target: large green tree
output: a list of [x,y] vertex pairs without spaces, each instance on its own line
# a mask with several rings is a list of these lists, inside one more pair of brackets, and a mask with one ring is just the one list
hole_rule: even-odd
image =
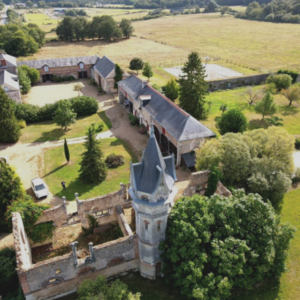
[[80,163],[81,167],[79,171],[81,180],[87,183],[93,184],[96,183],[100,183],[104,181],[107,175],[107,170],[106,165],[104,159],[104,155],[100,147],[100,140],[96,140],[96,132],[94,124],[89,128],[87,134],[87,140],[85,144],[86,151],[82,155],[82,160]]
[[148,78],[148,82],[150,79],[153,75],[153,71],[151,66],[147,61],[144,65],[142,75]]
[[56,111],[55,110],[55,115],[54,119],[55,123],[65,130],[72,124],[73,124],[76,122],[76,118],[77,114],[72,110],[72,105],[70,101],[64,100],[62,100],[58,102],[58,107]]
[[74,30],[74,20],[72,17],[68,16],[65,16],[62,21],[60,21],[56,29],[56,33],[60,40],[71,41],[72,41],[75,35]]
[[188,55],[188,61],[184,65],[182,69],[183,75],[180,75],[178,80],[179,86],[179,101],[180,107],[197,119],[205,119],[207,112],[204,106],[206,102],[205,101],[205,96],[208,92],[208,86],[205,80],[205,68],[202,64],[201,59],[198,53],[193,52]]
[[31,80],[29,76],[28,77],[27,69],[20,67],[18,67],[18,77],[21,88],[21,90],[22,94],[26,94],[30,91],[31,87]]
[[132,34],[134,31],[134,29],[132,25],[132,21],[129,19],[122,19],[119,26],[122,31],[123,35],[127,38],[129,38]]
[[120,66],[117,64],[116,63],[115,68],[114,84],[114,88],[117,88],[118,87],[117,83],[122,80],[123,76],[123,72],[124,73]]
[[13,104],[12,100],[8,98],[8,97],[4,90],[0,86],[0,142],[16,142],[18,141],[20,136],[21,136],[20,126],[15,116]]
[[257,194],[246,195],[242,190],[238,190],[230,197],[215,195],[209,198],[195,194],[192,198],[185,197],[177,201],[169,216],[165,240],[160,247],[163,251],[164,267],[163,271],[169,284],[179,289],[182,294],[189,298],[205,300],[222,300],[227,299],[235,288],[250,289],[257,283],[261,282],[268,278],[278,278],[286,270],[285,263],[290,242],[293,237],[295,229],[288,223],[282,225],[280,216],[276,214],[271,205],[262,201],[261,197]]
[[288,133],[283,128],[275,127],[271,127],[266,130],[262,129],[249,131],[242,134],[227,133],[218,140],[213,140],[207,141],[203,147],[197,151],[196,155],[197,169],[200,170],[210,169],[214,166],[219,166],[223,174],[222,181],[226,184],[244,187],[247,191],[255,193],[257,192],[266,200],[271,200],[274,205],[277,205],[289,188],[291,183],[291,179],[294,169],[293,159],[294,145],[294,137]]
[[255,107],[255,111],[260,114],[262,114],[262,119],[264,119],[264,117],[268,115],[271,116],[276,113],[277,109],[277,106],[274,100],[274,99],[273,95],[269,92],[268,91],[261,101],[257,103]]
[[130,61],[130,67],[129,65],[130,70],[136,70],[137,72],[137,74],[139,74],[139,70],[142,70],[144,66],[144,61],[143,63],[142,59],[136,57],[134,58]]

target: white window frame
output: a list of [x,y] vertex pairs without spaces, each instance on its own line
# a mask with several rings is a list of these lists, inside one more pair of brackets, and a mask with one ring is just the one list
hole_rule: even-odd
[[49,72],[49,66],[45,65],[44,68],[44,72]]
[[84,63],[82,62],[79,63],[79,68],[82,69],[84,69]]

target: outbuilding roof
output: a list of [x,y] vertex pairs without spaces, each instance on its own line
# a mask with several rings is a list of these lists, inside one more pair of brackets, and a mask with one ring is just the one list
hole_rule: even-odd
[[31,60],[27,61],[21,61],[17,62],[18,66],[25,65],[32,68],[39,69],[43,68],[46,64],[50,68],[58,67],[75,66],[82,62],[87,65],[94,65],[100,57],[96,55],[95,56],[91,56],[73,57],[60,58],[52,59]]
[[151,100],[143,102],[143,109],[147,110],[154,119],[178,141],[185,141],[199,138],[216,137],[215,133],[209,129],[193,117],[187,113],[163,95],[148,84],[142,81],[133,75],[117,83],[125,91],[126,91],[130,97],[137,101],[140,95],[151,95]]
[[[15,67],[17,66],[17,62],[16,58],[10,55],[3,53],[1,53],[0,56],[0,60],[5,60],[6,62],[6,66],[2,66],[5,67]],[[1,64],[0,67],[1,69]]]
[[107,78],[110,73],[115,69],[115,65],[108,57],[104,55],[101,59],[99,58],[96,63],[94,67],[100,74],[102,77]]
[[12,74],[9,72],[5,70],[1,71],[0,72],[0,86],[4,86],[6,85],[12,90],[18,91],[19,89],[19,83],[14,79],[17,79],[17,75]]

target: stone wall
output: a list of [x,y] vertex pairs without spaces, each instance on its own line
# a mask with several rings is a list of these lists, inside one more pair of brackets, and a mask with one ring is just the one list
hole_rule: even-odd
[[209,84],[209,90],[212,91],[226,89],[230,89],[244,86],[255,85],[259,85],[265,82],[268,76],[272,74],[268,73],[266,74],[260,74],[256,75],[244,76],[232,78],[215,80],[210,80],[206,82]]

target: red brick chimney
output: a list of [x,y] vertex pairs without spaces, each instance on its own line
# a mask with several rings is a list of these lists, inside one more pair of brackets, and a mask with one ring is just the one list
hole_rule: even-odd
[[1,61],[1,66],[7,66],[7,64],[6,60],[2,58]]

